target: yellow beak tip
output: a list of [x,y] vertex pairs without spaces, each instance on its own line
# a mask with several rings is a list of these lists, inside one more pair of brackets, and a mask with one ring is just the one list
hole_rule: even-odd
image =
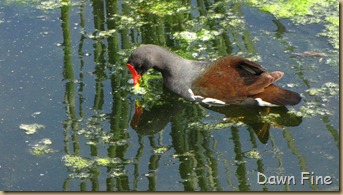
[[137,91],[140,89],[140,85],[137,83],[138,84],[134,85],[134,90]]

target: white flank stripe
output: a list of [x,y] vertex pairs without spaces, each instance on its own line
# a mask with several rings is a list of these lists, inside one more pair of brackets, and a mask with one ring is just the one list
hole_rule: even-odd
[[196,101],[200,101],[207,104],[212,105],[225,105],[225,102],[222,101],[217,99],[211,98],[205,98],[201,96],[195,95],[194,94],[192,90],[190,89],[188,89],[188,93],[189,92],[192,99]]
[[280,105],[277,105],[264,101],[260,98],[255,98],[255,99],[258,103],[259,106],[262,106],[275,107]]
[[190,94],[192,99],[197,101],[200,100],[204,99],[204,97],[200,96],[195,96],[192,90],[190,89],[188,89],[188,91]]
[[226,105],[224,104],[226,103],[222,101],[217,99],[211,98],[206,98],[202,100],[203,103],[212,104]]
[[195,97],[193,91],[190,89],[188,89],[188,91],[190,94],[192,99],[195,100]]

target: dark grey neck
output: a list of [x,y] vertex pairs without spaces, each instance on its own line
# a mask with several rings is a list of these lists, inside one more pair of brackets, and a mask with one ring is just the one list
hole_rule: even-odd
[[165,86],[175,93],[176,93],[185,97],[191,97],[188,91],[191,87],[192,82],[206,69],[208,63],[204,62],[201,62],[185,59],[161,47],[153,45],[148,45],[143,49],[148,53],[146,53],[151,67],[158,71],[162,73],[163,79]]
[[172,76],[178,73],[179,70],[184,66],[189,66],[190,64],[190,60],[185,59],[173,53],[168,50],[158,46],[152,46],[150,47],[145,49],[151,50],[148,55],[149,57],[149,61],[151,64],[152,68],[162,73],[163,75],[168,76]]

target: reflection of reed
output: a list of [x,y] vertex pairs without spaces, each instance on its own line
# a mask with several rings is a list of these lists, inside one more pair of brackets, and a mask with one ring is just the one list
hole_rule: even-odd
[[[124,101],[127,95],[127,92],[123,90],[117,90],[121,87],[126,85],[126,80],[124,75],[127,75],[127,70],[119,68],[121,66],[122,61],[118,55],[120,43],[118,37],[121,37],[122,50],[130,47],[129,42],[122,40],[127,40],[128,32],[122,31],[118,33],[116,32],[111,36],[107,38],[109,62],[111,65],[116,64],[115,68],[119,70],[114,70],[115,73],[110,75],[112,94],[112,106],[110,120],[110,131],[114,136],[110,138],[110,142],[116,143],[116,142],[129,139],[129,134],[124,130],[128,128],[129,114],[129,106],[127,101]],[[108,187],[107,188],[108,191],[113,191],[116,187],[118,191],[130,191],[129,182],[129,178],[126,172],[124,164],[117,164],[119,165],[107,168],[108,172],[119,171],[126,174],[123,174],[118,177],[114,178],[111,176],[107,178],[107,181],[111,181],[111,184],[107,182]],[[126,162],[126,154],[128,149],[130,145],[127,143],[122,145],[110,145],[107,149],[108,157],[113,158],[119,158],[122,162]],[[118,1],[107,1],[106,6],[107,18],[118,13]],[[116,29],[116,21],[112,20],[107,20],[107,29]],[[127,14],[127,10],[125,9],[125,5],[123,5],[123,12]]]
[[331,125],[332,123],[330,120],[329,116],[324,116],[323,115],[322,120],[325,125],[327,129],[330,133],[332,135],[333,139],[336,143],[338,150],[339,148],[339,135],[337,129],[336,129]]
[[[77,155],[80,152],[78,142],[78,135],[72,132],[71,135],[67,129],[77,130],[78,125],[77,120],[75,100],[74,79],[74,72],[71,57],[71,38],[69,18],[69,6],[61,6],[61,15],[62,25],[64,54],[64,65],[63,72],[64,80],[66,80],[66,92],[64,98],[64,102],[66,106],[66,110],[68,117],[64,125],[64,138],[65,150],[66,154],[71,154],[73,153]],[[63,185],[63,189],[66,190],[68,189],[68,186],[72,179],[68,178],[65,181]],[[69,147],[69,139],[70,135],[73,145],[73,151],[70,151]]]
[[[171,135],[175,152],[175,158],[179,158],[180,162],[179,169],[180,175],[183,180],[184,190],[187,191],[220,191],[220,184],[218,180],[217,162],[213,155],[213,148],[210,147],[211,140],[209,131],[193,130],[189,130],[187,127],[189,123],[194,122],[203,117],[203,111],[198,107],[185,105],[183,106],[177,106],[175,111],[171,111],[178,114],[173,117],[171,121],[172,125],[172,130]],[[185,106],[188,106],[183,110],[179,110]],[[189,118],[189,114],[193,116],[193,118]]]
[[[309,170],[305,157],[301,154],[299,150],[294,141],[294,139],[290,131],[290,130],[287,129],[283,131],[283,133],[284,137],[288,144],[289,148],[296,157],[298,158],[300,169],[303,172],[308,172]],[[315,190],[319,189],[318,188],[318,187],[312,184],[309,183],[311,182],[308,182],[310,187]]]
[[239,183],[238,186],[239,191],[249,191],[250,187],[248,183],[246,173],[247,173],[245,163],[243,158],[243,154],[242,147],[239,135],[239,129],[235,127],[232,127],[231,130],[232,137],[234,145],[234,151],[236,155],[235,158],[235,160],[237,164],[236,175]]

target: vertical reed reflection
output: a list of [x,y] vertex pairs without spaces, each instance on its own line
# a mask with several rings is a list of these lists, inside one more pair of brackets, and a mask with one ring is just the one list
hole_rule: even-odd
[[[64,103],[66,107],[66,112],[68,116],[64,124],[64,140],[65,146],[64,151],[65,149],[66,154],[72,154],[79,155],[80,151],[80,148],[78,140],[78,135],[72,131],[77,131],[79,125],[77,119],[75,100],[74,68],[73,68],[71,52],[72,52],[71,43],[71,37],[69,17],[69,6],[61,6],[61,18],[62,24],[61,24],[63,35],[63,42],[64,58],[63,77],[66,82],[65,84],[66,88],[64,98]],[[69,189],[67,188],[72,179],[69,178],[64,181],[63,188],[65,190]],[[69,149],[70,142],[69,138],[71,137],[71,141],[73,146],[72,150]],[[62,1],[67,4],[70,2],[67,0]],[[68,132],[70,128],[71,132]]]

